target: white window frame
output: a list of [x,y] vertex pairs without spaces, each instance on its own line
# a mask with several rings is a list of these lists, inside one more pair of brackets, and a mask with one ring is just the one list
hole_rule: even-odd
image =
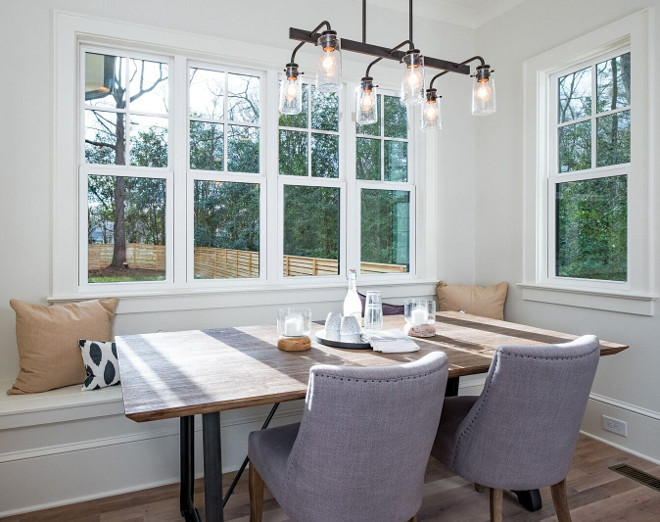
[[[525,140],[524,153],[525,191],[523,282],[519,284],[526,300],[647,315],[653,314],[651,217],[649,197],[651,155],[649,134],[652,92],[649,83],[651,63],[649,57],[649,13],[644,10],[579,38],[527,61],[524,65],[524,82]],[[631,164],[557,174],[557,144],[556,79],[564,73],[580,69],[582,65],[631,51]],[[590,280],[554,276],[554,182],[600,177],[606,173],[627,173],[628,179],[628,280],[624,282]],[[592,142],[592,155],[596,145]]]
[[[221,286],[233,287],[263,285],[267,280],[267,242],[268,232],[267,187],[266,138],[267,128],[264,122],[269,120],[264,102],[268,85],[266,72],[217,62],[206,62],[182,58],[186,61],[185,88],[186,133],[185,162],[187,189],[186,251],[187,267],[185,282],[189,288],[212,289]],[[194,279],[194,204],[193,197],[195,180],[203,180],[225,182],[239,182],[259,185],[260,204],[259,217],[259,263],[260,269],[259,278]],[[189,72],[191,68],[198,68],[225,73],[225,91],[223,106],[223,171],[211,171],[200,169],[191,169],[190,164]],[[233,172],[228,170],[228,127],[233,124],[227,116],[228,106],[227,86],[229,72],[260,77],[260,112],[258,124],[236,124],[238,125],[258,128],[260,132],[260,160],[258,173]]]
[[[313,129],[311,125],[313,105],[311,85],[315,82],[303,78],[302,82],[308,90],[308,103],[307,126],[303,128],[279,126],[279,114],[276,104],[274,113],[276,146],[274,171],[277,178],[277,200],[278,204],[277,221],[277,257],[272,260],[271,271],[273,275],[272,280],[279,284],[317,284],[321,281],[332,282],[346,281],[346,265],[348,245],[347,237],[347,209],[351,207],[347,204],[346,132],[346,106],[347,92],[344,83],[338,93],[339,99],[339,114],[338,131],[329,131]],[[308,186],[334,188],[339,190],[340,206],[339,223],[340,236],[338,240],[338,274],[321,276],[284,276],[283,264],[284,254],[284,186]],[[293,131],[307,134],[307,176],[279,174],[279,130]],[[312,137],[313,133],[338,136],[339,142],[339,174],[337,178],[329,178],[312,176]],[[279,93],[279,83],[283,78],[283,74],[278,74],[276,85],[268,85],[274,92]]]
[[[352,264],[359,272],[361,264],[361,194],[363,189],[398,191],[408,192],[410,209],[409,218],[409,272],[388,274],[388,277],[406,280],[416,276],[416,258],[418,239],[419,235],[416,226],[417,219],[416,188],[418,166],[414,159],[422,154],[422,148],[417,145],[420,141],[417,127],[414,123],[419,115],[413,106],[409,106],[407,112],[407,138],[392,138],[384,136],[384,96],[398,97],[398,93],[394,89],[378,88],[377,95],[381,97],[379,120],[381,128],[379,136],[358,134],[355,121],[351,121],[351,132],[348,136],[352,149],[351,158],[355,161],[356,157],[357,139],[361,137],[379,140],[380,144],[381,158],[380,171],[382,180],[357,180],[357,170],[354,162],[349,169],[352,175],[351,183],[355,188],[356,207],[358,211],[355,232],[357,236],[354,240],[356,245],[352,252],[353,256],[351,260]],[[407,181],[384,181],[385,165],[385,141],[407,142]],[[360,274],[360,278],[368,283],[372,280],[377,280],[383,277],[379,274]],[[356,92],[360,85],[356,84],[352,90]]]
[[[54,99],[53,132],[54,168],[52,198],[52,269],[50,303],[117,295],[123,299],[122,313],[133,311],[221,308],[254,304],[277,304],[301,302],[325,302],[343,297],[345,278],[341,274],[331,281],[326,278],[308,278],[314,281],[304,281],[299,278],[281,278],[281,264],[278,260],[279,238],[270,229],[279,217],[278,185],[271,176],[277,176],[277,87],[277,76],[282,63],[281,49],[260,45],[135,24],[129,24],[54,11]],[[88,212],[81,196],[80,147],[80,46],[87,42],[95,48],[105,47],[171,57],[172,93],[187,92],[187,57],[199,57],[199,61],[230,64],[232,68],[243,67],[251,72],[264,71],[266,91],[262,98],[266,108],[262,113],[262,202],[261,236],[266,243],[268,261],[259,280],[220,280],[220,285],[204,285],[204,280],[191,281],[189,274],[189,249],[179,248],[170,253],[168,281],[121,285],[79,285],[81,260],[79,254],[81,242],[79,219]],[[385,297],[401,297],[431,294],[437,277],[436,267],[437,224],[432,220],[416,228],[411,225],[411,259],[424,259],[422,271],[417,263],[416,273],[376,276],[368,283],[379,285]],[[344,95],[341,107],[344,137],[340,142],[340,184],[343,184],[341,223],[359,223],[356,184],[351,185],[351,169],[346,163],[354,140],[354,117]],[[178,96],[170,106],[169,155],[168,169],[178,173],[187,171],[188,155],[173,150],[174,135],[184,131],[187,121],[187,103]],[[435,168],[436,155],[427,151],[415,125],[409,135],[416,148],[409,154],[409,170],[415,173],[415,184],[421,183],[426,188],[435,187],[435,181],[418,176],[420,170]],[[169,205],[167,244],[188,245],[188,210],[186,205]],[[169,202],[189,191],[189,176],[175,176],[167,180]],[[345,226],[341,250],[345,256],[350,243],[356,253],[359,248],[358,227]],[[434,209],[435,194],[427,189],[424,201],[416,201],[414,214],[425,208]],[[314,50],[302,49],[300,58],[313,63]],[[353,197],[353,216],[348,215],[347,206]],[[420,223],[418,215],[412,215],[413,224]],[[341,262],[345,268],[351,262],[342,258]],[[390,74],[393,86],[398,75]],[[177,141],[187,143],[187,137]],[[233,300],[225,299],[229,293]]]
[[[86,53],[116,56],[126,60],[125,68],[129,68],[129,59],[140,59],[164,63],[168,64],[168,89],[169,97],[168,104],[170,108],[168,115],[168,167],[153,167],[131,166],[130,161],[130,123],[132,113],[129,100],[126,101],[126,108],[121,111],[108,107],[96,107],[100,111],[126,114],[125,128],[126,165],[104,164],[90,164],[85,161],[85,148],[82,138],[85,134],[86,123],[85,118],[87,107],[84,102],[79,104],[79,125],[78,146],[79,176],[78,185],[80,193],[79,201],[78,286],[81,293],[89,293],[94,291],[94,287],[102,286],[109,291],[120,293],[127,290],[148,292],[173,286],[174,277],[173,263],[174,249],[173,233],[174,213],[174,173],[173,162],[176,155],[173,145],[175,130],[173,124],[174,105],[173,100],[173,84],[174,58],[166,54],[155,54],[124,47],[104,46],[84,41],[79,45],[79,73],[78,100],[84,100],[85,78],[84,62]],[[164,280],[154,281],[109,283],[88,283],[88,249],[86,248],[88,235],[87,227],[82,225],[88,212],[88,179],[89,175],[100,175],[116,177],[140,177],[166,180],[165,244],[166,260],[166,276]],[[151,116],[162,117],[162,114],[150,114],[137,110],[140,116]],[[129,81],[128,74],[125,82]]]

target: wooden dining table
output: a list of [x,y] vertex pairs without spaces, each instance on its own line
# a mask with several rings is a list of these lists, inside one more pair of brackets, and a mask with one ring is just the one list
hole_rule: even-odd
[[[181,473],[180,510],[186,521],[201,521],[194,503],[194,415],[202,414],[206,521],[223,522],[220,413],[227,410],[263,405],[276,405],[282,402],[303,399],[306,394],[309,370],[316,363],[359,366],[383,366],[413,361],[432,351],[444,351],[449,361],[448,397],[458,394],[459,377],[487,372],[496,348],[503,345],[536,345],[566,343],[578,336],[457,312],[441,312],[436,315],[436,336],[416,340],[421,350],[411,353],[385,354],[372,351],[328,347],[315,341],[314,334],[324,326],[313,323],[311,351],[291,353],[277,350],[278,335],[275,325],[252,326],[120,336],[117,341],[125,415],[134,421],[143,422],[169,418],[180,418],[180,449]],[[539,492],[520,492],[519,497],[528,509],[537,509],[541,506]],[[626,349],[627,345],[601,341],[601,356],[616,354]],[[385,316],[384,329],[404,327],[403,316]]]

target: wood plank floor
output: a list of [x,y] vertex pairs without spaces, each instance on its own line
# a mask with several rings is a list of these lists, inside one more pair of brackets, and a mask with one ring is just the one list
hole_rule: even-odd
[[[568,500],[574,522],[622,521],[641,522],[660,521],[660,493],[608,469],[612,464],[625,463],[660,477],[660,466],[623,452],[581,435],[576,449],[571,470],[568,477]],[[178,511],[178,484],[13,517],[1,518],[0,522],[178,522],[182,520]],[[454,521],[488,522],[488,489],[481,493],[475,491],[473,485],[454,475],[432,457],[427,468],[423,505],[417,517],[421,521]],[[544,506],[542,510],[532,513],[525,511],[509,496],[505,494],[504,505],[504,520],[508,522],[528,522],[556,520],[548,487],[542,493]],[[225,510],[225,520],[249,522],[249,511],[247,476],[246,472]],[[264,522],[284,522],[288,519],[266,489],[264,507]],[[203,482],[199,479],[196,483],[196,502],[203,516]],[[234,474],[224,476],[224,483],[229,484]]]

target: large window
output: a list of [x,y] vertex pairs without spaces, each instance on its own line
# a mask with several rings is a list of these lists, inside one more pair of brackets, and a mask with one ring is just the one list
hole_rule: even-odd
[[356,152],[355,165],[360,193],[361,222],[360,231],[360,250],[361,272],[368,273],[408,272],[410,268],[410,228],[412,187],[408,165],[409,148],[408,131],[408,111],[397,96],[379,94],[377,99],[378,109],[378,122],[367,125],[356,125]]
[[354,86],[345,87],[338,93],[320,93],[313,84],[304,84],[303,111],[297,115],[278,115],[269,93],[276,92],[281,77],[278,72],[247,69],[209,61],[200,62],[179,54],[156,55],[86,44],[80,48],[81,87],[79,101],[81,133],[79,137],[80,189],[79,248],[79,291],[103,288],[113,292],[175,288],[190,288],[342,278],[353,265],[366,277],[408,277],[413,272],[415,188],[409,158],[413,151],[408,112],[397,96],[384,93],[378,96],[379,118],[376,124],[358,128],[343,108],[353,105]]
[[341,202],[344,183],[340,179],[340,96],[336,93],[325,93],[318,91],[313,85],[303,84],[303,111],[296,115],[280,115],[278,135],[279,180],[282,187],[281,194],[283,221],[283,251],[282,272],[284,277],[297,276],[319,276],[336,275],[340,273],[341,217]]
[[559,277],[616,281],[627,281],[628,265],[627,245],[628,227],[628,179],[631,153],[631,53],[618,51],[615,56],[601,57],[580,68],[554,75],[551,80],[556,87],[554,99],[557,115],[554,139],[556,166],[548,177],[550,185],[550,212],[555,215],[551,222],[551,237],[554,266],[553,275]]
[[86,249],[81,250],[81,283],[93,284],[115,282],[159,281],[167,278],[169,269],[166,252],[168,203],[167,186],[171,179],[169,152],[170,65],[167,60],[146,58],[133,54],[107,53],[84,51],[84,92],[82,104],[84,115],[82,186],[87,204],[87,218],[80,226],[85,229]]
[[640,314],[652,314],[649,192],[650,188],[650,120],[648,11],[641,11],[528,60],[525,64],[525,127],[524,140],[525,170],[524,281],[520,284],[523,298],[527,300]]

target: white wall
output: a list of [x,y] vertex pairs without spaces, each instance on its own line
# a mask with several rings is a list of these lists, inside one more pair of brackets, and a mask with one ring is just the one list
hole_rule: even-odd
[[[476,280],[483,283],[504,280],[514,283],[523,281],[523,203],[523,188],[524,180],[536,173],[523,171],[523,62],[530,58],[649,6],[654,6],[651,16],[652,34],[657,32],[660,23],[659,1],[571,0],[529,0],[477,30],[477,47],[496,69],[498,114],[479,121],[477,126],[476,213]],[[629,344],[631,348],[622,354],[601,359],[593,390],[599,400],[591,400],[583,427],[588,433],[660,461],[660,341],[660,322],[657,315],[649,317],[524,301],[518,288],[511,285],[506,310],[507,319],[576,334],[593,333],[604,339]],[[600,419],[602,412],[628,422],[629,438],[609,434],[600,428]],[[658,274],[660,238],[654,235],[651,251],[656,253],[653,273]],[[657,85],[660,77],[656,59],[651,58],[653,84]],[[652,38],[651,57],[658,56],[660,43]],[[660,202],[657,187],[651,195],[656,210]],[[655,150],[660,150],[659,135],[656,131],[652,144]],[[658,186],[658,169],[651,171],[652,183]],[[656,103],[651,121],[659,121]],[[656,212],[655,229],[660,212]]]
[[[0,5],[0,69],[2,92],[0,103],[0,221],[3,225],[2,249],[7,255],[0,256],[0,380],[14,377],[18,367],[14,328],[14,314],[8,303],[10,298],[43,303],[53,290],[51,255],[53,246],[51,229],[53,162],[53,14],[56,10],[260,44],[281,48],[281,66],[289,59],[294,43],[288,39],[288,26],[311,28],[326,17],[341,34],[353,39],[361,39],[360,3],[355,0],[342,0],[331,4],[299,0],[294,2],[232,1],[141,1],[119,0],[111,2],[74,0],[4,1]],[[438,85],[445,96],[445,119],[447,129],[441,137],[432,136],[439,144],[439,163],[429,175],[440,175],[437,202],[438,217],[452,225],[439,232],[438,274],[451,281],[471,282],[474,276],[474,216],[472,198],[457,198],[454,194],[469,195],[474,189],[474,123],[469,114],[469,79],[444,77]],[[140,301],[120,303],[115,333],[131,333],[161,329],[210,327],[273,320],[275,305],[253,309],[250,316],[239,309],[153,313],[129,318],[125,312],[140,309]],[[440,23],[420,16],[415,19],[415,41],[430,55],[459,61],[473,53],[475,35],[471,29]],[[405,13],[369,6],[369,42],[393,46],[407,38],[407,19]],[[363,73],[369,58],[345,55],[345,74],[357,80]],[[371,71],[386,83],[397,82],[398,68],[392,63],[380,63]],[[313,69],[314,58],[306,45],[298,55],[303,66]],[[340,292],[328,296],[329,300],[341,300]]]
[[[331,3],[314,1],[214,0],[112,0],[0,0],[0,249],[0,380],[14,379],[18,369],[13,310],[9,306],[10,297],[43,304],[53,292],[52,267],[53,235],[52,230],[54,158],[54,11],[59,11],[281,48],[281,65],[287,62],[295,44],[288,39],[288,26],[311,28],[326,17],[341,35],[360,40],[360,1],[340,0]],[[126,487],[137,489],[158,483],[177,481],[176,427],[170,422],[147,427],[126,421],[115,412],[85,422],[73,420],[36,428],[13,428],[0,431],[0,483],[12,485],[0,488],[0,515],[82,498],[107,495]],[[429,155],[430,176],[435,176],[436,203],[427,215],[446,224],[438,233],[437,274],[448,281],[468,283],[474,281],[474,141],[475,124],[470,114],[470,81],[464,77],[444,77],[437,85],[444,98],[445,131],[429,138],[437,152]],[[273,321],[280,301],[253,293],[239,296],[233,303],[217,303],[223,299],[209,295],[171,297],[158,300],[122,299],[115,322],[115,334],[227,326]],[[415,21],[415,41],[427,54],[456,61],[475,54],[474,30],[432,20],[419,13]],[[395,45],[408,37],[406,14],[369,5],[368,41],[385,46]],[[238,436],[258,426],[255,413],[248,411],[223,417],[228,423],[224,449],[226,469],[236,468],[244,453],[244,437]],[[311,302],[317,318],[339,305],[345,292],[342,287],[324,291],[287,292],[284,299],[289,302]],[[107,476],[90,482],[80,468],[102,461],[115,463]],[[345,55],[345,74],[357,80],[363,73],[369,58]],[[431,295],[433,286],[387,289],[384,295],[396,300],[411,295]],[[383,63],[373,69],[381,83],[395,83],[400,75],[395,64]],[[312,70],[313,58],[306,46],[299,54],[301,64]],[[51,488],[34,488],[37,473],[43,484],[60,484]],[[73,478],[69,481],[58,480],[62,472]],[[131,466],[142,471],[133,475]],[[435,262],[430,271],[435,277]]]

